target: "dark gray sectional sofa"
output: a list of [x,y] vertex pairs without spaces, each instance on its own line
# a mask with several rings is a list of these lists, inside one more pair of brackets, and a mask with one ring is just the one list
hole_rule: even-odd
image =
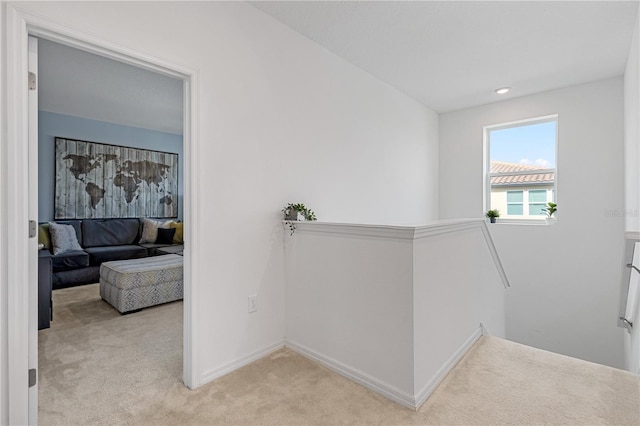
[[75,231],[82,250],[69,251],[51,256],[52,262],[52,288],[57,289],[99,282],[100,265],[104,262],[109,261],[141,258],[161,254],[157,250],[178,244],[157,244],[153,243],[139,244],[142,228],[143,220],[135,218],[125,219],[97,219],[56,221],[56,223],[72,225]]

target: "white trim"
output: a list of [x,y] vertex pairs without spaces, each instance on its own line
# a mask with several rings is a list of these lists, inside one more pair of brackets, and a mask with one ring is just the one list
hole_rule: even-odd
[[[379,238],[399,239],[404,240],[412,240],[414,235],[414,228],[402,226],[357,224],[311,221],[295,221],[296,232],[329,234]],[[282,222],[287,224],[287,221]]]
[[556,113],[547,115],[544,116],[534,117],[507,122],[484,126],[484,129],[492,130],[501,129],[505,129],[515,127],[519,127],[524,125],[535,124],[554,121],[555,119],[557,122],[558,114]]
[[503,266],[500,257],[487,225],[486,222],[483,222],[482,231],[485,241],[490,252],[498,273],[501,279],[504,288],[511,288],[510,283]]
[[482,322],[480,322],[480,328],[482,332],[482,336],[491,336],[493,335],[488,329],[486,326],[486,324]]
[[[38,38],[28,36],[28,70],[36,75],[36,90],[27,90],[28,106],[28,133],[29,167],[28,190],[27,194],[29,219],[37,222],[38,214],[38,137]],[[28,368],[38,370],[38,326],[39,322],[38,293],[38,241],[37,236],[28,239],[28,248],[29,279],[28,283],[29,293],[29,355]],[[37,378],[35,385],[28,389],[29,397],[29,424],[38,425],[38,392],[39,384]]]
[[202,384],[205,384],[230,373],[238,369],[254,362],[269,355],[274,352],[285,347],[285,339],[280,339],[279,341],[275,342],[227,363],[214,369],[206,371],[202,374]]
[[[6,267],[5,257],[6,249],[6,236],[4,232],[0,236],[0,425],[8,424],[8,380],[7,359],[6,355],[8,350],[7,323],[7,307],[6,288],[7,280],[5,275]],[[6,140],[4,116],[5,104],[4,67],[0,65],[0,188],[5,188],[6,156]],[[3,27],[5,23],[5,8],[0,3],[0,64],[6,64],[4,44],[5,33],[3,31]],[[5,209],[6,205],[4,196],[0,194],[0,223],[6,223]]]
[[261,348],[255,351],[207,372],[202,375],[203,384],[207,383],[233,372],[247,365],[259,360],[284,347],[289,349],[311,360],[324,366],[338,374],[375,392],[405,407],[416,410],[424,403],[446,376],[450,372],[481,336],[486,335],[484,325],[480,324],[470,337],[453,353],[435,374],[424,388],[414,396],[387,383],[325,355],[319,353],[312,349],[288,339],[284,339]]
[[314,361],[347,378],[397,403],[413,410],[417,408],[415,398],[410,394],[356,369],[342,363],[330,357],[321,354],[303,345],[291,341],[287,339],[286,343],[286,347]]
[[442,234],[458,232],[482,227],[485,223],[484,219],[457,219],[453,220],[443,220],[433,224],[417,227],[415,231],[415,239],[420,239]]
[[193,70],[128,47],[95,37],[86,33],[58,24],[24,12],[19,12],[26,21],[29,34],[33,36],[50,40],[70,47],[118,61],[140,68],[167,76],[182,79],[193,74]]
[[511,225],[539,226],[548,226],[553,224],[545,222],[546,217],[541,216],[540,219],[524,219],[508,218],[502,217],[498,218],[496,223],[490,225],[492,226]]
[[313,233],[332,234],[366,237],[412,240],[447,233],[476,228],[480,227],[484,220],[472,218],[470,219],[456,219],[435,221],[424,225],[416,226],[388,225],[360,224],[326,222],[312,221],[295,221],[296,231]]
[[[560,144],[559,131],[561,124],[558,113],[554,114],[556,123],[555,130],[555,163],[554,184],[552,190],[553,192],[552,197],[552,201],[557,204],[559,203],[559,194],[558,190],[559,174],[560,176],[559,170],[560,170],[559,166],[561,163],[561,159],[559,155],[559,146]],[[557,211],[555,216],[557,218]]]
[[635,232],[627,231],[629,232],[625,232],[625,239],[630,240],[640,240],[640,232]]
[[287,339],[286,343],[286,347],[298,353],[363,386],[401,405],[416,411],[428,398],[435,390],[439,384],[478,340],[483,334],[484,329],[481,324],[473,333],[449,358],[434,375],[424,388],[415,395],[412,395],[384,382],[361,371],[344,364],[332,358],[319,353],[312,349]]
[[26,380],[28,368],[29,303],[28,286],[29,278],[28,245],[28,197],[23,195],[28,193],[28,113],[27,72],[28,36],[25,19],[11,6],[7,4],[7,38],[6,42],[7,56],[6,117],[7,115],[6,173],[7,181],[3,188],[7,210],[6,223],[10,224],[6,230],[7,247],[12,247],[6,253],[7,292],[8,388],[9,424],[28,424],[28,389]]
[[491,168],[490,164],[489,141],[489,132],[485,126],[483,129],[483,149],[482,186],[482,199],[483,204],[482,206],[483,212],[487,212],[491,203],[491,191],[490,189],[491,185],[490,180]]
[[195,336],[199,335],[199,324],[197,320],[199,313],[195,300],[199,300],[199,292],[200,288],[197,284],[197,276],[195,272],[195,255],[204,252],[199,249],[200,235],[192,230],[199,228],[200,218],[199,185],[197,177],[199,173],[199,143],[198,124],[199,116],[198,107],[199,73],[192,70],[184,80],[183,91],[184,95],[183,122],[183,149],[185,170],[190,170],[190,173],[184,173],[183,197],[185,201],[183,209],[185,242],[184,247],[185,266],[184,271],[184,308],[183,325],[184,329],[183,340],[183,381],[187,387],[194,389],[201,384],[200,376],[201,366],[200,352],[198,348],[198,342]]
[[200,217],[199,205],[197,200],[198,186],[196,177],[199,173],[198,150],[198,112],[197,103],[198,73],[190,69],[46,20],[23,12],[13,5],[6,5],[7,9],[7,105],[7,137],[6,152],[7,175],[11,184],[3,187],[5,205],[7,209],[6,223],[10,223],[6,235],[6,244],[13,249],[7,252],[6,282],[8,297],[8,342],[8,388],[9,424],[26,424],[28,410],[26,381],[28,337],[28,303],[27,286],[21,284],[28,281],[28,266],[26,262],[28,252],[27,199],[21,195],[27,193],[27,144],[19,141],[26,141],[28,125],[27,114],[27,36],[31,34],[146,69],[179,78],[185,82],[184,141],[185,163],[185,199],[184,208],[185,228],[185,293],[183,377],[185,384],[192,389],[200,384],[200,362],[196,339],[197,317],[194,300],[198,300],[198,277],[194,274],[195,256],[199,253],[200,239],[198,234],[191,231],[198,228]]
[[[636,244],[640,242],[640,232],[625,232],[625,236],[623,252],[621,280],[619,300],[619,306],[617,322],[618,327],[626,329],[627,333],[631,334],[632,330],[632,326],[623,320],[628,319],[626,310],[631,282],[631,278],[633,274],[634,270],[627,265],[633,265],[634,253],[636,249]],[[638,327],[635,323],[634,326]]]
[[441,382],[469,350],[484,334],[484,327],[481,325],[463,344],[460,348],[458,348],[436,373],[423,389],[417,393],[415,398],[416,402],[416,409],[418,409],[430,396]]

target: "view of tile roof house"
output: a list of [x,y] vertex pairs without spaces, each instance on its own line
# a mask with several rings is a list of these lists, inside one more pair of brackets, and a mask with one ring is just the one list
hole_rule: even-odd
[[[521,164],[498,161],[491,161],[491,186],[516,185],[542,185],[553,184],[555,177],[555,169],[551,169],[533,165]],[[492,174],[501,174],[495,176]]]
[[499,209],[502,218],[533,219],[542,219],[545,215],[544,210],[545,204],[550,201],[555,201],[554,187],[555,183],[555,169],[532,165],[495,161],[491,161],[491,209]]

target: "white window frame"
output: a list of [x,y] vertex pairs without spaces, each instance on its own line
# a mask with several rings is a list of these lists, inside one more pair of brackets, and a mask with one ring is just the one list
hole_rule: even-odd
[[[491,173],[490,142],[490,134],[492,131],[543,123],[550,122],[555,122],[555,156],[554,183],[551,192],[555,203],[558,204],[558,184],[559,158],[558,154],[559,138],[559,114],[551,114],[544,116],[536,117],[504,123],[485,126],[483,128],[483,213],[492,208],[491,205],[491,177],[501,175],[501,173]],[[525,224],[546,225],[545,216],[540,215],[539,218],[501,218],[497,223],[508,224]],[[523,208],[526,203],[528,211],[528,200],[523,200]],[[528,172],[521,172],[520,174],[528,174]],[[509,175],[519,174],[511,172]],[[526,194],[528,198],[528,190]]]

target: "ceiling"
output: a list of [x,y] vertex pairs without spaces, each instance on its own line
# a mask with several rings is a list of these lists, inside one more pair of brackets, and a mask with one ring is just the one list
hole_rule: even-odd
[[38,45],[39,90],[38,97],[40,110],[177,134],[183,134],[183,80],[176,79],[43,39],[40,39]]
[[[400,90],[438,112],[445,112],[615,76],[623,75],[637,14],[637,1],[398,1],[379,2],[375,1],[258,1],[251,4],[348,61]],[[497,96],[493,90],[505,86],[513,87],[509,95]]]
[[[252,5],[369,73],[438,112],[445,112],[623,74],[637,14],[638,1],[507,2],[503,1],[391,1],[387,2],[349,1],[261,1]],[[182,81],[42,39],[39,44],[39,101],[41,110],[179,134],[183,131],[183,104]],[[511,85],[512,91],[506,95],[497,96],[493,89]]]

